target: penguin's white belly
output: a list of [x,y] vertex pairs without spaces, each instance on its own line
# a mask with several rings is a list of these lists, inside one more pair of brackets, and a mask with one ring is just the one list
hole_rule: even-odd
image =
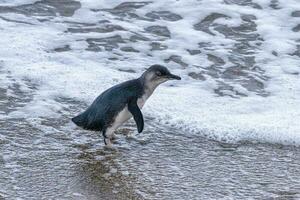
[[[113,128],[116,129],[120,126],[125,122],[129,120],[132,116],[133,115],[129,112],[128,107],[129,106],[125,106],[125,108],[118,113],[112,125]],[[148,98],[146,95],[144,95],[140,98],[138,98],[137,103],[138,106],[141,110],[142,108],[143,107],[145,103]]]
[[129,112],[128,107],[129,106],[125,106],[125,108],[118,113],[116,117],[112,126],[112,127],[116,129],[117,128],[122,125],[122,124],[128,120],[132,117],[132,114]]

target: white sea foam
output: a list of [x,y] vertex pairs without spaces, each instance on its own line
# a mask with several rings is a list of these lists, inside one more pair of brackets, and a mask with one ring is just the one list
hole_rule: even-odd
[[3,6],[15,6],[27,4],[29,4],[39,1],[37,0],[0,0],[0,5]]
[[[177,127],[184,134],[190,134],[204,136],[219,140],[234,141],[244,140],[290,144],[300,145],[300,81],[299,77],[300,69],[300,58],[292,54],[299,43],[299,32],[292,31],[293,27],[300,23],[300,18],[291,17],[291,11],[300,10],[300,5],[294,0],[281,1],[279,10],[270,8],[268,1],[254,1],[263,8],[257,9],[250,6],[226,5],[221,0],[193,1],[155,1],[136,11],[141,17],[152,10],[159,11],[167,10],[181,15],[183,19],[175,22],[161,20],[154,22],[140,20],[128,19],[121,21],[108,12],[94,12],[89,9],[97,9],[110,8],[118,5],[122,1],[96,1],[82,0],[82,9],[76,10],[74,17],[59,17],[43,23],[31,18],[16,14],[1,14],[15,20],[21,19],[35,24],[31,25],[5,21],[0,18],[0,47],[0,53],[4,70],[10,71],[14,78],[21,83],[24,78],[29,79],[38,84],[38,89],[35,93],[33,100],[23,107],[9,114],[9,117],[55,117],[62,106],[55,99],[60,96],[72,98],[91,103],[95,97],[105,89],[117,83],[139,76],[145,68],[154,63],[160,63],[174,54],[182,56],[182,61],[189,65],[185,68],[176,63],[171,61],[167,65],[173,73],[181,75],[184,80],[167,83],[161,86],[149,100],[144,108],[144,115],[153,117],[159,123]],[[256,63],[263,70],[269,79],[264,82],[266,86],[265,90],[271,94],[266,97],[260,96],[237,83],[231,83],[235,90],[248,95],[247,97],[235,98],[217,95],[213,92],[217,87],[218,80],[207,75],[205,81],[196,81],[187,75],[191,72],[199,72],[213,63],[207,59],[205,52],[197,56],[190,55],[185,49],[198,49],[198,42],[210,42],[210,50],[205,50],[223,59],[227,63],[221,68],[225,69],[232,64],[227,60],[231,49],[236,41],[225,37],[217,31],[210,29],[215,35],[194,30],[192,26],[214,12],[226,15],[231,19],[218,18],[218,23],[237,27],[241,22],[240,14],[250,14],[256,16],[257,32],[263,39],[262,44],[255,52]],[[119,50],[94,52],[86,51],[87,45],[86,38],[100,38],[112,36],[118,34],[126,40],[135,32],[151,38],[156,36],[144,32],[144,28],[157,24],[168,27],[171,33],[171,39],[160,41],[156,40],[169,47],[163,51],[150,51],[149,41],[128,44],[141,52],[137,53],[123,52]],[[66,20],[70,21],[95,23],[106,18],[116,25],[120,25],[128,31],[121,30],[108,33],[91,32],[87,33],[65,33],[69,25],[62,22]],[[70,44],[71,51],[56,53],[52,49]],[[117,71],[121,68],[136,70],[135,74]],[[113,56],[120,60],[107,60]],[[18,4],[22,1],[10,2],[10,4]],[[272,55],[273,50],[277,52],[278,56]],[[119,46],[128,46],[127,42]],[[0,83],[10,84],[9,81],[4,82]]]

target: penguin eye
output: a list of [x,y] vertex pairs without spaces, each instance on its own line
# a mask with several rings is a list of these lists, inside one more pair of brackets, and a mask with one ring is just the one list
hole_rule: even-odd
[[159,71],[157,71],[156,74],[157,76],[161,76],[163,74]]

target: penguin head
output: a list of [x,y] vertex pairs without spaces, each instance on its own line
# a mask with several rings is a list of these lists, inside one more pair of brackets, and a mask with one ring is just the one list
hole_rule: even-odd
[[154,84],[154,85],[158,85],[169,80],[181,80],[181,77],[178,76],[171,73],[170,72],[167,68],[161,65],[156,64],[151,66],[150,66],[142,75],[146,81],[146,82]]

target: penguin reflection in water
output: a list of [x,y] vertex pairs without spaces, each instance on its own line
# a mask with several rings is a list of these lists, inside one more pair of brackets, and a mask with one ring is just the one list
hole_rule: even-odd
[[144,123],[143,114],[142,116],[141,110],[147,100],[151,95],[158,85],[169,80],[180,80],[180,77],[171,73],[166,67],[159,65],[153,65],[145,71],[138,79],[130,80],[119,84],[108,89],[95,99],[95,100],[87,110],[72,119],[75,124],[87,130],[102,131],[105,145],[110,146],[112,145],[111,140],[114,135],[114,131],[133,116],[139,133],[143,131]]

